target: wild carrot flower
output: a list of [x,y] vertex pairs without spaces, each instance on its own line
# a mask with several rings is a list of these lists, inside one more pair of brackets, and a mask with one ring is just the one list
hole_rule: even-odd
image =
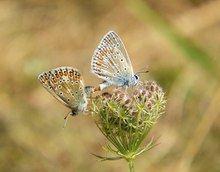
[[98,96],[93,100],[92,105],[93,116],[98,127],[103,134],[109,141],[112,145],[105,146],[105,150],[112,153],[116,154],[118,156],[110,158],[94,155],[104,160],[115,160],[124,158],[128,161],[129,165],[130,171],[134,171],[134,164],[133,162],[136,156],[148,150],[154,146],[154,144],[152,141],[144,146],[140,146],[157,120],[164,111],[166,102],[162,88],[154,81],[146,81],[144,82],[140,82],[137,86],[126,89],[120,88],[115,89],[112,94],[106,92],[99,96]]

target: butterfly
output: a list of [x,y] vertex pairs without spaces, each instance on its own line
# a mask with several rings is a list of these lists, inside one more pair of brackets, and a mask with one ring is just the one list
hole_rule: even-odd
[[81,74],[80,74],[79,70],[76,69],[72,67],[60,67],[41,73],[38,77],[39,80],[43,87],[50,93],[59,101],[67,107],[71,109],[71,112],[69,112],[65,119],[70,115],[74,116],[82,112],[87,111],[87,107],[88,103],[87,97],[91,94],[93,90],[93,86],[88,86],[84,87],[84,85]]
[[134,86],[138,83],[139,79],[139,75],[138,74],[134,74],[132,65],[130,59],[123,43],[119,36],[113,31],[109,31],[102,39],[98,47],[94,52],[91,62],[91,69],[92,73],[96,75],[98,77],[104,80],[101,84],[100,84],[98,89],[101,90],[112,85],[115,85],[121,87],[125,87]]

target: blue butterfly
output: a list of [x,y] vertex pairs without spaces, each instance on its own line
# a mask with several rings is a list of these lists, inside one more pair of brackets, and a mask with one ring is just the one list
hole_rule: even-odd
[[78,114],[87,110],[88,101],[87,98],[91,93],[93,91],[93,87],[92,86],[88,86],[84,87],[82,77],[80,73],[77,69],[70,67],[60,67],[41,73],[38,78],[40,82],[46,90],[50,93],[59,101],[66,106],[71,109],[71,111],[65,118],[65,119],[70,115],[74,116]]
[[131,62],[124,45],[122,41],[118,35],[113,31],[109,31],[103,38],[94,53],[92,57],[91,66],[91,70],[95,75],[104,80],[104,82],[99,85],[99,90],[103,90],[103,89],[112,85],[115,85],[121,87],[127,87],[134,86],[138,83],[139,79],[139,75],[138,74],[134,74],[133,69]]

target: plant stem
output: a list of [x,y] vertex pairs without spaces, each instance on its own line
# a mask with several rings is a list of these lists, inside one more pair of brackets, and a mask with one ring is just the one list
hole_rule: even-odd
[[130,159],[128,160],[130,172],[134,172],[134,163],[133,159]]

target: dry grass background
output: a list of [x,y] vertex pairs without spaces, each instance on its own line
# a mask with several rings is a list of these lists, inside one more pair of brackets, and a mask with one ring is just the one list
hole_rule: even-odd
[[69,111],[43,89],[37,79],[38,73],[59,66],[72,66],[78,68],[82,72],[86,84],[95,85],[101,81],[90,73],[90,60],[94,50],[105,33],[110,30],[114,30],[121,36],[130,56],[135,71],[148,67],[150,73],[143,75],[141,79],[154,79],[166,90],[168,102],[166,114],[162,116],[152,132],[153,136],[158,137],[161,144],[149,152],[136,159],[136,171],[166,172],[171,171],[185,172],[220,171],[220,123],[219,108],[220,96],[219,83],[220,25],[220,0],[146,0],[143,7],[140,1],[109,1],[93,0],[89,1],[59,0],[19,0],[15,1],[3,0],[0,3],[0,100],[0,171],[53,171],[57,172],[64,171],[104,171],[109,172],[128,171],[127,165],[125,161],[105,162],[99,162],[90,153],[106,155],[101,148],[105,140],[89,115],[80,115],[70,119],[66,128],[62,128],[64,115]]

